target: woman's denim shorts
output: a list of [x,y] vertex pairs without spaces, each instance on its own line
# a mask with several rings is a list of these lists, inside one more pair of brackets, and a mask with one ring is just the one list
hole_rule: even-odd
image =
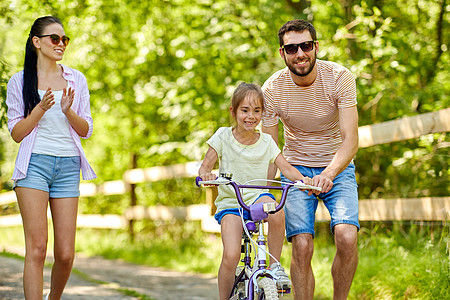
[[[355,175],[355,168],[354,164],[350,164],[347,168],[338,175],[333,181],[333,187],[328,193],[320,193],[317,197],[314,193],[309,197],[307,191],[302,191],[296,188],[289,189],[285,206],[286,236],[289,242],[292,236],[303,233],[310,233],[314,238],[315,232],[314,230],[315,216],[319,200],[322,200],[329,212],[331,217],[330,229],[333,233],[334,226],[338,224],[350,224],[356,226],[359,231],[360,226],[358,219],[358,198],[357,185]],[[312,178],[322,172],[326,168],[313,168],[294,165],[303,175]],[[281,176],[282,181],[287,182],[291,182],[282,175]]]
[[80,177],[80,170],[81,162],[79,156],[61,157],[32,153],[27,172],[26,178],[16,180],[13,187],[25,187],[44,191],[49,193],[49,198],[66,198],[79,197],[80,193],[79,189]]

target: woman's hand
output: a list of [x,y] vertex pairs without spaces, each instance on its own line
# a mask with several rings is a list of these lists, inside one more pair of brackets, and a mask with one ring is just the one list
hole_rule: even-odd
[[50,87],[46,90],[46,91],[42,99],[39,103],[40,108],[45,111],[49,110],[55,103],[54,98],[54,96]]
[[75,90],[70,87],[68,91],[67,91],[65,87],[63,90],[63,94],[61,100],[61,109],[64,114],[67,114],[70,110],[71,107],[73,103],[74,98],[74,94]]

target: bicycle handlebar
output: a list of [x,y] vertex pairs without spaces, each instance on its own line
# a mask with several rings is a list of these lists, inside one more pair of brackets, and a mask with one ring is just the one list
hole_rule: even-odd
[[285,203],[288,190],[292,187],[296,187],[302,189],[309,189],[314,190],[321,191],[321,188],[304,184],[302,181],[297,181],[286,184],[283,186],[270,186],[248,185],[242,185],[238,184],[234,181],[228,178],[220,176],[214,180],[202,181],[199,175],[196,179],[196,184],[199,188],[200,185],[216,185],[214,186],[223,185],[230,185],[234,188],[239,205],[246,210],[250,212],[250,207],[246,205],[242,198],[242,195],[239,189],[242,188],[265,189],[269,189],[282,190],[282,195],[279,203],[274,210],[271,211],[271,213],[275,213],[282,209]]

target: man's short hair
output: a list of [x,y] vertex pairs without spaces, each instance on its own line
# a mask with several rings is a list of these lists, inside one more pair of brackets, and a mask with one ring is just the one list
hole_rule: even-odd
[[288,32],[292,31],[297,32],[302,32],[306,30],[310,32],[312,38],[315,42],[317,40],[316,31],[313,25],[307,21],[302,19],[297,19],[286,22],[282,27],[281,27],[278,33],[278,35],[280,47],[284,45],[284,40],[283,42],[284,35]]

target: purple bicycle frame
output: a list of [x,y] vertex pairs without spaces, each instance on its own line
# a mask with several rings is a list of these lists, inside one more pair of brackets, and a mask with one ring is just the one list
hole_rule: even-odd
[[[289,184],[282,186],[269,186],[247,185],[237,185],[234,181],[230,181],[229,185],[233,187],[235,191],[239,205],[245,210],[250,211],[250,207],[245,204],[242,198],[241,193],[239,189],[242,188],[265,189],[282,190],[282,194],[280,202],[276,207],[275,211],[270,213],[275,213],[282,209],[286,201],[287,191],[293,186]],[[254,283],[253,278],[255,274],[254,272],[249,279],[249,283],[248,290],[251,291],[249,294],[248,300],[254,300],[254,295],[252,291],[254,290]],[[258,270],[262,270],[266,268],[261,265],[262,261],[258,261],[259,266]],[[265,241],[258,240],[257,243],[259,245],[265,245]],[[244,261],[245,266],[246,265],[251,263],[248,261]]]
[[[287,191],[294,185],[288,184],[281,186],[270,186],[248,185],[240,185],[230,179],[225,185],[231,185],[235,192],[239,204],[244,210],[250,211],[250,207],[245,204],[242,198],[242,195],[240,191],[241,188],[266,189],[281,190],[282,192],[280,203],[276,206],[275,211],[270,213],[275,213],[282,209],[286,201]],[[252,291],[249,294],[248,300],[254,300],[254,293],[253,295],[254,287],[253,278],[256,272],[254,272],[249,279],[248,291]],[[245,267],[238,276],[238,277],[234,284],[233,289],[234,290],[237,284],[242,278],[245,271]],[[243,262],[245,266],[250,266],[251,261],[250,257],[245,257]],[[260,266],[257,271],[264,270],[266,266],[263,266],[261,261],[258,261],[258,265]],[[257,240],[258,246],[265,245],[265,240]],[[201,181],[201,177],[196,177],[196,183],[199,187],[199,181]]]

